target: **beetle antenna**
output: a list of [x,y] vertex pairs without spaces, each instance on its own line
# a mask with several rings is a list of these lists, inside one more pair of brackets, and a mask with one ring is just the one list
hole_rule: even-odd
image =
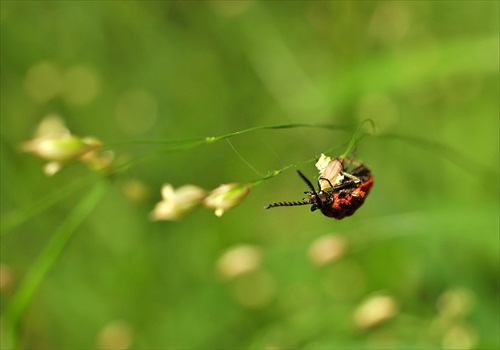
[[318,203],[318,205],[321,205],[321,201],[317,193],[309,179],[299,170],[297,170],[297,171],[299,175],[302,179],[307,184],[309,188],[316,198],[316,203]]
[[302,202],[296,202],[298,201],[290,202],[278,202],[270,204],[265,207],[265,209],[268,209],[277,207],[292,206],[298,206],[312,204],[308,201],[303,200]]
[[312,184],[303,173],[299,170],[297,171],[299,175],[302,179],[307,184],[311,191],[312,192],[316,194],[316,190],[314,188]]

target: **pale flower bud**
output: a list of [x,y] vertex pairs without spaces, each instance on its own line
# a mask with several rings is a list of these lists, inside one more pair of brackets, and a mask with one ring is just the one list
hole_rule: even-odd
[[40,138],[51,136],[60,135],[67,135],[71,133],[66,126],[64,121],[61,117],[56,114],[49,114],[42,119],[38,125],[35,132],[34,137],[35,139]]
[[184,185],[175,190],[171,184],[165,184],[162,188],[161,192],[162,194],[163,200],[157,203],[151,215],[153,220],[170,220],[174,221],[182,219],[186,215],[198,206],[206,196],[206,192],[202,189],[193,185]]
[[61,169],[64,163],[75,160],[86,163],[95,169],[102,169],[110,167],[113,158],[101,152],[102,145],[100,141],[91,137],[86,137],[82,138],[72,134],[66,127],[63,120],[56,115],[49,115],[42,120],[38,126],[33,139],[22,144],[22,150],[33,154],[49,162],[44,167],[44,173],[49,176],[53,175]]
[[249,192],[251,188],[251,184],[245,184],[231,183],[229,184],[223,184],[211,191],[209,195],[204,199],[203,204],[207,207],[215,210],[215,215],[219,217],[223,215],[224,212],[233,207],[237,205],[246,197]]
[[102,151],[102,145],[101,141],[93,137],[86,136],[82,139],[85,144],[92,148],[87,152],[82,155],[79,160],[87,164],[95,170],[102,170],[110,168],[114,159],[114,152],[110,150]]
[[45,160],[59,162],[64,162],[75,159],[90,151],[94,150],[95,145],[88,145],[79,137],[69,134],[65,134],[63,135],[57,135],[39,138],[27,142],[23,144],[23,150],[34,154]]

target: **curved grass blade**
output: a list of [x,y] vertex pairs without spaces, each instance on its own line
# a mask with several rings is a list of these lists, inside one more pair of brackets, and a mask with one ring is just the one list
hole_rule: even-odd
[[108,187],[104,181],[97,182],[86,197],[82,199],[55,232],[40,254],[30,268],[27,273],[24,279],[14,294],[6,310],[5,317],[5,344],[7,348],[15,348],[18,340],[18,326],[42,281],[50,269],[54,264],[69,240],[83,222],[91,213],[105,194]]

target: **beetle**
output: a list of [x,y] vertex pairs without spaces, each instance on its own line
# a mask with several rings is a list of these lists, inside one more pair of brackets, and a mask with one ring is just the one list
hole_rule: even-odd
[[329,163],[323,170],[318,180],[318,188],[317,192],[311,182],[302,172],[298,171],[299,175],[308,186],[311,191],[303,193],[309,195],[301,201],[272,203],[265,207],[267,209],[285,206],[311,205],[311,211],[320,210],[323,215],[340,220],[355,213],[363,204],[373,185],[373,177],[369,168],[365,165],[361,163],[348,162],[356,165],[356,168],[348,172],[344,171],[344,158],[336,158]]

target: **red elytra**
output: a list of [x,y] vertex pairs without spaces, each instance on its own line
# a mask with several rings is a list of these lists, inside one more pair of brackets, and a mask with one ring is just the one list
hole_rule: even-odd
[[[308,198],[298,202],[279,202],[268,205],[266,209],[277,207],[286,206],[311,205],[311,211],[320,210],[324,216],[335,218],[339,220],[352,215],[362,206],[373,185],[374,178],[371,174],[370,169],[361,163],[356,163],[357,167],[349,172],[345,172],[343,167],[344,159],[338,158],[333,160],[323,171],[318,180],[318,191],[315,190],[311,182],[298,170],[299,175],[312,191],[304,193],[308,194]],[[329,185],[325,187],[325,181]]]
[[370,176],[368,180],[360,184],[353,190],[341,190],[330,194],[332,198],[326,203],[323,203],[324,207],[320,208],[322,213],[326,216],[338,219],[353,215],[363,204],[373,185],[373,176]]

